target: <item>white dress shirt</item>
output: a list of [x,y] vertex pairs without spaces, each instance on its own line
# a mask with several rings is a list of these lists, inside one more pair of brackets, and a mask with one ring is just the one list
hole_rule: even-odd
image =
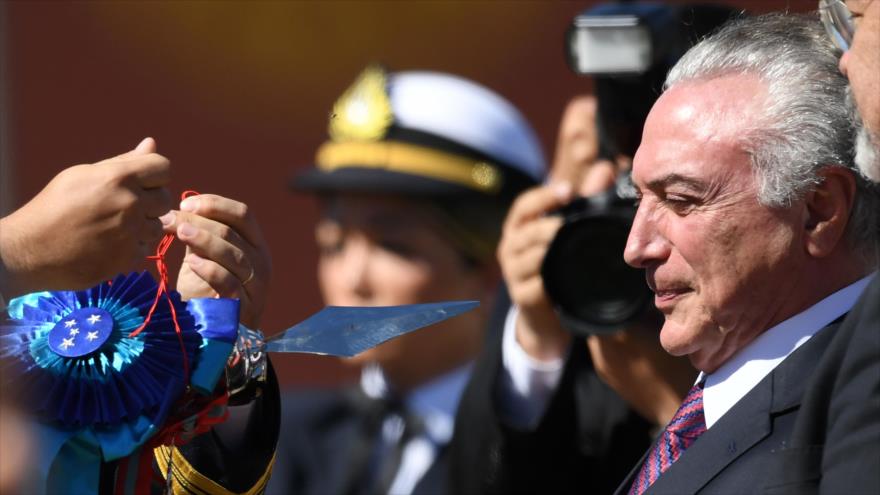
[[508,423],[518,427],[533,427],[543,415],[549,401],[561,378],[565,362],[565,357],[544,361],[533,358],[521,346],[516,338],[516,321],[520,310],[512,304],[505,321],[502,340],[502,369],[496,393],[499,399],[500,413]]
[[[877,272],[875,272],[830,295],[813,306],[766,331],[732,357],[722,366],[712,374],[700,374],[697,381],[705,380],[703,397],[704,411],[707,428],[711,426],[790,354],[817,332],[850,310]],[[543,362],[530,357],[518,343],[515,336],[515,327],[518,310],[512,306],[505,322],[502,350],[503,368],[498,390],[501,412],[512,424],[520,426],[533,426],[542,416],[548,402],[558,384],[564,364],[562,359],[549,362]]]
[[806,310],[784,321],[764,332],[734,355],[713,373],[709,374],[701,373],[698,381],[704,379],[703,403],[706,425],[709,429],[729,410],[787,357],[816,333],[849,311],[872,279],[876,272],[828,296]]
[[[409,413],[419,416],[425,427],[425,432],[409,440],[403,447],[400,465],[389,488],[389,493],[395,495],[409,495],[432,465],[440,449],[446,446],[452,438],[456,411],[462,394],[469,378],[472,365],[468,364],[443,375],[413,390],[404,397],[404,403]],[[380,367],[376,365],[368,365],[363,370],[361,377],[361,387],[367,395],[373,398],[387,397],[390,392],[389,385]],[[388,445],[397,443],[403,434],[404,423],[402,418],[395,414],[385,419],[382,428],[383,441]]]

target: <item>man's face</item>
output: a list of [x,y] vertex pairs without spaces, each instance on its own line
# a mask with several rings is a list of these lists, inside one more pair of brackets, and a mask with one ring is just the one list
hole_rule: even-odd
[[[841,58],[840,69],[849,79],[855,100],[874,149],[880,148],[880,0],[850,0],[845,3],[853,15],[856,28],[851,47]],[[880,178],[880,170],[874,170],[867,174],[872,177]],[[880,167],[880,161],[875,160],[863,166]]]
[[738,75],[673,87],[656,102],[646,122],[642,143],[634,158],[633,179],[642,197],[625,251],[625,260],[632,266],[646,268],[648,284],[655,293],[655,304],[666,318],[659,337],[664,348],[673,355],[688,355],[697,368],[710,373],[761,332],[805,308],[797,306],[798,265],[803,257],[797,225],[803,223],[800,205],[784,210],[766,208],[758,202],[755,178],[747,155],[736,141],[754,121],[766,99],[766,86],[755,77]]

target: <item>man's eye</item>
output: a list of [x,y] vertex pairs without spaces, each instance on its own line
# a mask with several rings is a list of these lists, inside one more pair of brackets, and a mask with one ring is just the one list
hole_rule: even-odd
[[853,27],[853,28],[857,30],[862,20],[862,14],[852,14],[850,17],[850,22],[852,23]]
[[681,196],[673,195],[667,195],[663,200],[664,204],[671,209],[679,213],[685,212],[689,209],[695,205],[695,201],[691,198]]

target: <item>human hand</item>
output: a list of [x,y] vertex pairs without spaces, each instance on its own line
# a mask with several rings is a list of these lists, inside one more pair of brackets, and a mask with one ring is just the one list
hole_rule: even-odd
[[562,327],[545,292],[540,270],[545,255],[562,222],[559,216],[547,216],[547,213],[564,205],[572,199],[574,190],[581,195],[595,194],[613,185],[616,174],[615,166],[609,162],[597,162],[599,144],[596,123],[597,102],[594,96],[581,96],[570,100],[561,119],[553,165],[550,172],[550,186],[542,186],[523,193],[514,203],[506,221],[497,255],[513,302],[518,305],[520,312],[517,322],[517,340],[527,353],[536,359],[552,359],[560,357],[566,350],[571,337]]
[[177,281],[177,289],[183,298],[208,297],[241,298],[240,321],[249,328],[258,329],[267,298],[271,273],[271,258],[257,221],[246,204],[217,195],[204,194],[183,199],[179,211],[173,211],[164,216],[165,232],[175,234],[187,246],[186,253]]
[[165,187],[170,179],[170,161],[157,153],[153,138],[145,138],[133,151],[93,164],[76,165],[61,171],[29,202],[8,216],[0,219],[0,292],[9,297],[40,290],[83,289],[130,269],[145,257],[162,235],[162,226],[158,218],[169,210],[172,204],[170,194]]
[[630,404],[642,417],[656,425],[662,426],[668,423],[679,407],[689,389],[693,385],[697,372],[686,357],[676,357],[667,353],[659,344],[658,334],[661,322],[650,319],[633,324],[624,330],[610,334],[592,335],[586,339],[593,366],[600,378]]
[[517,340],[526,353],[539,360],[551,360],[561,357],[567,350],[571,336],[563,328],[546,294],[541,273],[542,263],[551,242],[562,224],[561,216],[548,216],[547,213],[567,203],[571,198],[571,185],[561,182],[556,184],[536,187],[521,194],[515,201],[505,221],[497,253],[498,260],[513,303],[519,307],[519,313],[516,324],[516,334]]

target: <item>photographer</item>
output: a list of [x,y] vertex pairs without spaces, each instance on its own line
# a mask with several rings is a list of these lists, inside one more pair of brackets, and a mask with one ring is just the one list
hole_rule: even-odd
[[[563,307],[560,298],[548,297],[550,281],[558,291],[563,279],[581,276],[573,291],[603,293],[621,282],[605,275],[614,271],[605,265],[622,265],[622,249],[627,228],[620,239],[597,239],[601,249],[574,251],[579,259],[562,259],[559,271],[550,270],[548,251],[558,246],[561,231],[570,230],[575,196],[597,196],[613,188],[617,176],[628,170],[647,112],[657,95],[666,70],[693,40],[728,19],[730,11],[722,8],[680,9],[632,3],[626,6],[606,5],[587,12],[596,17],[626,13],[644,19],[652,32],[656,57],[634,77],[596,77],[596,99],[584,97],[571,101],[561,122],[554,164],[549,183],[523,193],[515,202],[505,222],[498,255],[513,306],[497,310],[486,348],[478,363],[459,410],[452,450],[452,486],[455,493],[561,492],[582,491],[585,486],[599,492],[612,492],[650,441],[652,429],[669,421],[696,374],[687,362],[666,355],[657,342],[658,319],[655,310],[638,304],[623,318],[598,324],[573,317],[582,308]],[[614,208],[590,207],[596,210],[585,215],[601,220],[611,218]],[[585,264],[594,270],[585,277],[576,269]],[[644,287],[644,275],[635,271],[640,286]],[[586,205],[603,204],[587,199]]]

